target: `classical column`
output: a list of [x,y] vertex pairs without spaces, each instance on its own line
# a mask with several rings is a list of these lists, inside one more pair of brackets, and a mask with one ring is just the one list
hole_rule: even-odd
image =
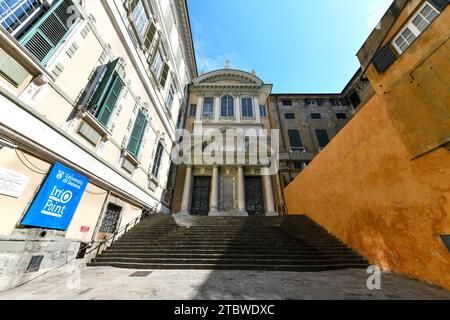
[[273,189],[271,180],[271,176],[266,173],[267,174],[263,174],[264,189],[266,206],[267,206],[266,211],[266,216],[278,216],[278,215],[275,210],[274,200]]
[[196,122],[200,122],[202,121],[203,107],[203,94],[199,94],[198,97],[198,99],[196,111]]
[[220,95],[218,95],[214,97],[214,120],[217,124],[220,120],[221,112],[221,105]]
[[215,165],[214,167],[213,165],[213,172],[211,185],[210,202],[210,215],[214,214],[218,212],[219,189],[219,166]]
[[181,210],[180,214],[190,214],[190,205],[192,194],[192,167],[187,165],[186,169],[186,173],[184,186]]
[[235,97],[235,115],[236,123],[240,123],[241,121],[241,116],[242,112],[241,107],[241,95],[239,94],[238,93]]
[[259,106],[259,97],[257,96],[253,98],[253,105],[255,115],[255,119],[256,123],[261,123],[261,118]]
[[237,179],[238,195],[238,209],[240,213],[247,214],[246,212],[245,197],[245,193],[244,174],[244,170],[243,166],[238,166],[238,175]]

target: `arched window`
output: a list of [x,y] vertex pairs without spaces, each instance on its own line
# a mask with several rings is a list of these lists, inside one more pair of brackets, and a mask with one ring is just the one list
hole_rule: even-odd
[[234,100],[232,96],[228,95],[224,96],[223,96],[221,100],[221,116],[224,117],[234,117]]

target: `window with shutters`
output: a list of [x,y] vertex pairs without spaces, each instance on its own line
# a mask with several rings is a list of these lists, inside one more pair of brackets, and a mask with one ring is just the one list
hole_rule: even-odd
[[306,105],[311,106],[317,106],[318,104],[317,100],[315,99],[305,99]]
[[332,106],[342,106],[342,104],[340,100],[341,99],[330,99],[330,102]]
[[0,19],[2,27],[14,36],[19,42],[41,65],[45,66],[56,51],[65,40],[74,26],[79,19],[79,13],[74,9],[72,1],[56,0],[51,7],[47,9],[41,4],[41,1],[20,1],[0,0]]
[[189,111],[188,116],[191,117],[196,117],[197,107],[197,105],[195,104],[191,104],[189,108]]
[[260,115],[261,117],[266,118],[267,116],[267,110],[265,105],[260,105],[259,107]]
[[162,55],[160,51],[161,50],[157,50],[154,57],[152,65],[152,70],[157,78],[158,80],[161,76],[164,65],[164,63]]
[[326,147],[330,141],[329,138],[327,131],[328,130],[322,129],[316,129],[316,134],[319,144],[319,146],[321,149]]
[[221,116],[224,117],[234,117],[234,99],[233,97],[229,95],[226,95],[221,98]]
[[152,171],[152,175],[156,178],[158,179],[159,177],[160,170],[163,153],[164,149],[162,144],[163,143],[159,142],[157,148],[153,164]]
[[203,118],[213,118],[214,116],[214,98],[212,97],[205,97],[203,101]]
[[349,119],[348,118],[347,114],[343,113],[337,113],[336,115],[337,119],[343,119],[341,120],[345,119]]
[[0,23],[3,28],[13,36],[17,38],[20,35],[21,31],[42,15],[44,13],[45,9],[41,1],[35,0],[0,0]]
[[135,3],[132,6],[134,5],[134,8],[132,12],[132,17],[137,33],[142,37],[143,37],[147,29],[147,27],[149,23],[149,16],[148,16],[143,4],[142,1],[131,1]]
[[112,116],[118,104],[122,92],[125,86],[124,82],[117,72],[118,71],[120,59],[115,60],[104,67],[98,82],[93,91],[93,94],[88,103],[87,108],[88,110],[104,127],[108,127]]
[[253,103],[252,98],[242,98],[241,101],[242,117],[247,118],[252,118],[253,116]]
[[395,48],[399,54],[402,54],[432,22],[436,19],[440,12],[432,5],[428,2],[425,2],[421,8],[417,12],[408,22],[405,26],[394,39],[392,43]]
[[289,149],[294,152],[301,151],[305,151],[305,149],[302,144],[301,138],[299,130],[291,129],[289,129],[288,132],[289,139],[291,148]]
[[295,114],[293,113],[285,113],[285,119],[291,120],[296,119]]
[[146,114],[140,109],[137,115],[135,121],[129,140],[127,147],[128,152],[134,157],[136,158],[138,157],[142,142],[146,129],[148,122]]
[[164,62],[163,56],[160,50],[161,49],[158,49],[155,54],[151,68],[156,79],[158,81],[162,88],[164,88],[167,81],[170,69],[168,64]]
[[170,111],[172,109],[175,98],[176,92],[175,83],[174,85],[173,80],[170,85],[167,100],[167,106]]

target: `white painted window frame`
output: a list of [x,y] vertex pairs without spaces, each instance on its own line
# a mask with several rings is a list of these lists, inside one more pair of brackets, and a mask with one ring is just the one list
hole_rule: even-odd
[[[436,9],[430,2],[426,1],[408,21],[404,27],[400,30],[394,38],[391,43],[395,49],[400,55],[404,53],[411,45],[428,27],[434,20],[434,18],[432,21],[428,21],[423,15],[421,15],[421,11],[427,6],[429,6],[438,13],[438,16],[440,14],[439,10]],[[412,42],[408,43],[407,41],[408,45],[403,51],[396,43],[396,41],[401,37],[405,38],[402,35],[406,29],[408,29],[414,34],[415,38]],[[428,25],[423,31],[421,31],[417,28],[413,22],[419,15],[423,17],[429,24]]]
[[134,10],[132,14],[133,23],[135,24],[136,30],[141,38],[145,37],[145,33],[150,22],[150,19],[148,14],[142,1],[139,1]]

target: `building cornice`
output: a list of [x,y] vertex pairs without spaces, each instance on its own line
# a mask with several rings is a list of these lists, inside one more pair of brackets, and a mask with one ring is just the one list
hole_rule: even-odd
[[188,67],[192,80],[198,77],[197,65],[191,28],[187,0],[176,0],[176,2],[178,17],[180,24],[180,30],[182,38]]

